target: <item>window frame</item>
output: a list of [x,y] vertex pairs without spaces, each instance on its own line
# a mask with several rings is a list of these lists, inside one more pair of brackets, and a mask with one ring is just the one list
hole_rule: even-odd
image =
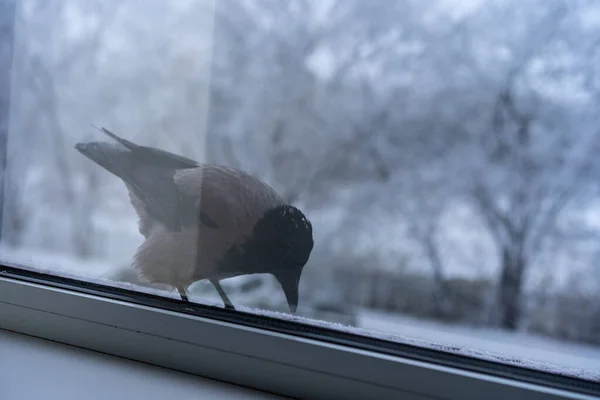
[[[382,341],[327,329],[199,304],[189,305],[180,301],[72,279],[68,279],[0,264],[0,329],[12,331],[112,355],[253,388],[285,396],[306,399],[447,399],[590,399],[600,398],[600,384],[484,361],[398,343],[390,348]],[[2,171],[6,170],[6,145],[1,158]],[[0,78],[10,80],[10,71],[5,70]]]
[[[592,383],[569,389],[500,376],[372,350],[334,342],[335,334],[323,328],[314,327],[309,330],[318,335],[311,338],[269,329],[267,321],[277,319],[197,304],[189,305],[178,300],[47,275],[5,266],[0,269],[0,328],[197,375],[215,379],[289,397],[311,399],[353,398],[454,399],[600,399],[600,386]],[[284,324],[291,324],[289,331],[294,331],[294,323],[279,321]],[[460,356],[450,355],[460,361]]]

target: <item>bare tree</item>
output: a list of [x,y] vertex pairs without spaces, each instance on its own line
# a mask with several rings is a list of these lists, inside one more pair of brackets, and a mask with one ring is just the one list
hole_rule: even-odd
[[[405,66],[389,73],[381,81],[394,81],[394,75],[410,72],[410,86],[396,83],[396,91],[405,93],[408,102],[390,102],[381,107],[389,117],[385,124],[367,123],[368,143],[377,143],[378,131],[386,144],[361,152],[361,146],[352,147],[364,164],[384,170],[389,178],[381,180],[383,188],[402,181],[392,196],[402,205],[400,219],[409,224],[408,234],[419,242],[431,266],[438,289],[438,301],[443,305],[447,288],[443,271],[447,256],[442,250],[438,233],[441,215],[453,202],[470,206],[471,211],[482,220],[495,246],[496,253],[489,256],[498,259],[497,324],[509,329],[517,329],[522,316],[522,297],[527,271],[539,262],[540,255],[546,252],[561,217],[572,208],[573,202],[591,195],[596,185],[594,178],[598,165],[594,154],[600,143],[600,133],[594,125],[594,101],[577,102],[552,95],[551,89],[575,80],[580,76],[589,76],[593,69],[588,60],[591,46],[581,43],[595,38],[590,32],[582,33],[576,21],[585,10],[586,3],[571,3],[558,0],[550,3],[515,7],[511,1],[500,2],[492,7],[484,7],[461,19],[446,25],[425,26],[414,32],[416,53],[411,57],[382,57],[384,65]],[[571,90],[585,98],[594,92],[576,84]],[[565,49],[564,40],[577,40],[577,45]],[[567,66],[557,60],[576,60]],[[506,30],[505,23],[511,23],[512,29]]]
[[[569,102],[542,92],[536,82],[543,80],[549,87],[581,72],[577,69],[565,70],[561,76],[546,74],[552,67],[552,58],[567,50],[560,48],[562,36],[574,29],[573,18],[582,8],[556,0],[541,10],[527,7],[512,22],[517,26],[514,35],[481,35],[477,29],[494,30],[492,23],[500,15],[510,14],[509,3],[502,4],[500,9],[485,10],[475,16],[478,25],[467,25],[470,46],[463,47],[453,59],[461,61],[471,71],[472,81],[487,91],[475,96],[468,95],[469,86],[448,87],[454,97],[446,127],[456,131],[463,141],[449,151],[453,165],[463,165],[468,174],[464,176],[463,193],[485,223],[496,244],[499,262],[498,292],[497,296],[498,324],[509,329],[516,329],[521,319],[523,290],[526,273],[545,249],[545,241],[553,235],[560,216],[568,208],[571,201],[587,193],[594,185],[594,171],[598,170],[594,151],[600,144],[600,133],[595,127],[577,122],[589,115],[589,105],[574,106]],[[508,50],[508,61],[490,62],[490,54],[480,53],[484,42],[489,49],[499,46]],[[451,122],[452,116],[461,118],[466,117],[469,121]],[[576,60],[583,55],[569,52]],[[464,39],[464,31],[457,34]]]
[[[84,7],[89,12],[99,17],[94,30],[74,42],[64,39],[65,32],[58,26],[69,26],[66,24],[60,25],[71,8],[77,6],[70,2],[33,2],[32,14],[22,17],[41,22],[36,27],[36,31],[29,31],[24,39],[23,56],[21,63],[24,77],[21,90],[26,91],[31,102],[24,110],[22,132],[26,132],[30,138],[36,137],[39,143],[47,143],[48,146],[30,147],[27,151],[32,153],[41,152],[37,157],[41,160],[49,160],[53,167],[44,171],[46,185],[53,188],[48,194],[53,197],[60,194],[57,204],[63,210],[68,210],[71,222],[71,238],[73,251],[80,257],[91,257],[94,251],[95,230],[92,221],[98,193],[98,170],[84,164],[78,169],[73,162],[73,149],[64,125],[64,111],[62,94],[59,88],[62,84],[83,69],[88,71],[93,67],[97,53],[103,43],[103,36],[118,9],[114,7],[106,7],[97,2],[88,2]],[[52,37],[57,44],[57,51],[51,54],[39,43]],[[82,188],[77,188],[78,178],[81,178]]]
[[[275,185],[289,201],[316,199],[323,191],[331,190],[333,182],[359,181],[363,168],[353,167],[362,151],[355,151],[355,147],[365,148],[372,158],[378,156],[370,144],[371,134],[380,128],[373,125],[380,116],[380,102],[370,86],[360,75],[368,64],[381,62],[387,51],[397,46],[396,42],[384,39],[396,27],[397,19],[390,18],[390,3],[381,1],[366,4],[359,1],[331,1],[295,0],[282,5],[271,0],[244,2],[219,2],[216,23],[215,63],[211,115],[211,126],[221,143],[215,144],[215,157],[258,174]],[[320,54],[331,54],[336,61],[321,72],[322,66],[313,64]],[[376,174],[386,174],[383,162],[378,162]],[[393,9],[402,8],[394,2]],[[236,141],[239,136],[245,141]]]

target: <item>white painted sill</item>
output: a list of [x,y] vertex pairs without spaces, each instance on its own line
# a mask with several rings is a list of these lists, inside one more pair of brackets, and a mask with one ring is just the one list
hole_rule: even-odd
[[187,399],[270,400],[283,399],[281,397],[238,386],[125,359],[12,332],[0,330],[0,398],[4,400],[30,399],[67,400],[142,399],[146,400]]
[[[484,373],[420,360],[338,343],[323,336],[323,340],[315,339],[320,329],[311,337],[297,335],[235,322],[237,313],[199,305],[192,316],[178,302],[165,300],[166,307],[156,307],[121,300],[108,290],[102,295],[84,287],[70,287],[23,280],[0,273],[0,328],[5,329],[201,376],[220,380],[268,392],[301,399],[490,399],[599,399],[600,388],[589,384],[571,390],[519,379],[488,373]],[[203,311],[212,318],[197,315]],[[244,321],[243,315],[239,314],[240,323]],[[151,300],[139,303],[153,304]]]

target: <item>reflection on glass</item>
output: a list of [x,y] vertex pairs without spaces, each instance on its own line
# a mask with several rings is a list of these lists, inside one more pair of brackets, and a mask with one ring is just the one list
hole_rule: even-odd
[[[0,258],[23,267],[104,282],[219,306],[230,300],[237,309],[283,317],[294,307],[294,288],[300,275],[297,317],[339,323],[363,333],[502,361],[523,364],[592,379],[600,379],[600,251],[598,207],[600,79],[597,72],[600,53],[600,4],[569,0],[499,1],[495,2],[444,0],[429,2],[377,0],[209,1],[63,1],[21,0],[17,7]],[[290,226],[301,227],[310,219],[311,239],[288,240],[282,234],[260,243],[271,246],[252,267],[256,275],[217,274],[217,285],[207,275],[185,287],[175,279],[150,279],[135,267],[135,254],[145,241],[143,217],[141,226],[123,181],[80,153],[91,141],[119,145],[94,126],[104,127],[135,144],[164,150],[201,163],[224,165],[257,177],[277,194],[277,202],[302,211]],[[216,202],[211,216],[177,198],[166,220],[181,228],[186,210],[217,236],[234,212]],[[277,258],[297,267],[291,277],[278,276],[267,264]],[[161,191],[162,170],[151,176],[146,188]],[[154,267],[160,275],[175,258],[168,256]],[[270,196],[255,183],[245,195]],[[248,249],[240,248],[227,254],[234,259]]]

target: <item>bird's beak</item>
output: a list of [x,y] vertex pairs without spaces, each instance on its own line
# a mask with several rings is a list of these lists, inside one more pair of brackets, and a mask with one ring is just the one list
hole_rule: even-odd
[[275,276],[281,285],[283,290],[290,310],[293,315],[295,313],[298,305],[299,293],[299,286],[302,269],[297,270],[295,269],[283,273],[279,273]]

